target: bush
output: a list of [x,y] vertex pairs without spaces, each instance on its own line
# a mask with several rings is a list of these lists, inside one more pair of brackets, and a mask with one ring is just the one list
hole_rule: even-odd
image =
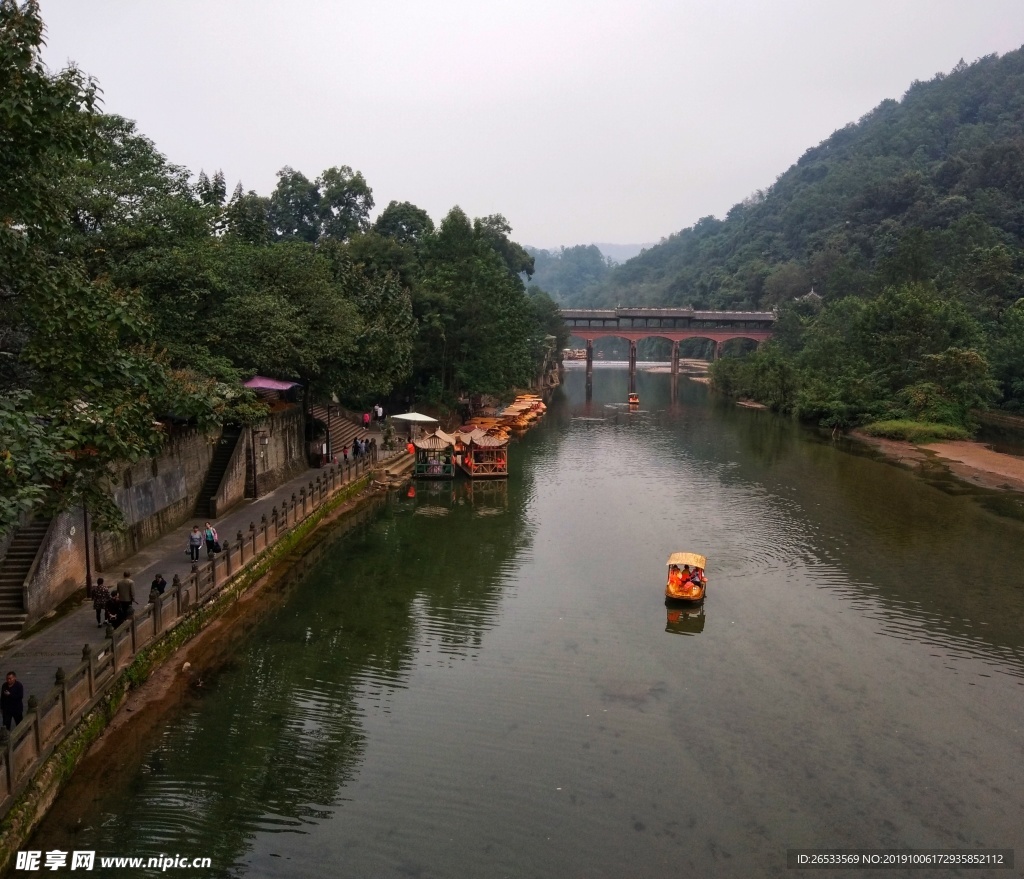
[[862,429],[866,435],[905,441],[918,444],[947,440],[961,440],[970,438],[970,434],[965,428],[944,424],[904,420],[887,420],[865,425]]

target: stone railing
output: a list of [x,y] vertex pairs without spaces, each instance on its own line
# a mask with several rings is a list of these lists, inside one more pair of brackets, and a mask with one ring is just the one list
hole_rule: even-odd
[[192,572],[183,579],[177,576],[164,594],[150,596],[152,600],[116,628],[107,625],[107,643],[94,654],[89,644],[84,646],[81,663],[69,672],[57,668],[53,688],[41,698],[30,697],[24,719],[10,732],[0,726],[0,818],[7,814],[16,797],[26,788],[42,764],[85,716],[108,694],[139,651],[158,640],[216,594],[263,553],[319,509],[329,499],[371,469],[377,463],[369,456],[344,466],[330,467],[268,515],[263,514],[259,523],[251,522],[247,532],[238,531],[234,540],[224,541],[223,551],[211,561],[193,567]]

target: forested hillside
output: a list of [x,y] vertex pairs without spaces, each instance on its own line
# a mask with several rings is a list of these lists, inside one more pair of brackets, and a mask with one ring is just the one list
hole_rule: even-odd
[[[769,306],[809,291],[811,285],[826,298],[864,292],[876,280],[900,279],[911,271],[917,279],[946,271],[958,276],[974,267],[965,265],[964,257],[982,246],[992,258],[1021,247],[1024,230],[1024,49],[1000,57],[989,56],[969,66],[961,62],[950,74],[912,84],[901,101],[889,100],[807,152],[772,185],[733,207],[723,221],[708,217],[617,268],[591,301],[604,304],[622,301],[714,307]],[[1002,273],[988,285],[1014,283]]]
[[[777,341],[743,364],[724,362],[715,371],[721,387],[764,400],[777,408],[838,425],[898,417],[965,425],[970,409],[990,403],[1011,409],[1024,409],[1024,151],[1024,50],[957,65],[949,74],[913,83],[900,101],[889,100],[807,152],[771,185],[732,208],[725,219],[705,218],[616,269],[582,298],[597,307],[619,303],[731,308],[780,308],[780,332]],[[822,298],[794,302],[813,288]]]

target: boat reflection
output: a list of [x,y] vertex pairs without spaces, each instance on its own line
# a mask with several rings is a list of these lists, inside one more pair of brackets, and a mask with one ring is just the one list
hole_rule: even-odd
[[462,484],[462,495],[464,502],[472,508],[475,516],[496,516],[505,513],[508,509],[508,480],[475,480]]
[[417,479],[408,481],[398,494],[399,500],[411,505],[413,515],[433,517],[448,515],[456,501],[456,494],[452,481],[444,481]]
[[705,616],[703,603],[695,606],[688,606],[666,607],[667,618],[665,631],[670,633],[684,635],[695,635],[703,632],[705,623]]

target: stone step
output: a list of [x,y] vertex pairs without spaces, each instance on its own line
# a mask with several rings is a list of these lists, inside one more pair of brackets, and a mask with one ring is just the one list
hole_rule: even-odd
[[27,619],[27,615],[22,615],[17,618],[7,618],[0,615],[0,631],[13,632],[21,632]]

